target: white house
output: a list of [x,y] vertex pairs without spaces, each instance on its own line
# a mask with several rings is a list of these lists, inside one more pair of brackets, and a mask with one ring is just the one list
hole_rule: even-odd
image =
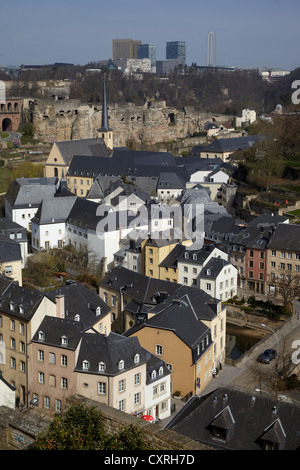
[[213,297],[222,301],[225,301],[233,297],[237,294],[237,270],[230,262],[220,258],[211,258],[204,266],[199,275],[199,285],[200,289],[208,293]]
[[158,419],[162,420],[169,417],[171,414],[171,372],[162,360],[148,352],[147,359],[147,374],[145,388],[145,402],[143,414],[152,417],[154,422]]
[[242,125],[251,124],[256,121],[256,111],[251,107],[250,107],[242,110],[242,116],[236,118],[236,127],[241,127]]
[[[15,409],[16,393],[16,389],[5,380],[2,375],[2,371],[0,369],[0,406],[5,406],[9,408]],[[4,364],[1,360],[1,342],[0,345],[0,364]]]
[[[66,221],[66,243],[73,245],[76,249],[86,251],[90,259],[97,263],[104,260],[109,268],[114,261],[114,255],[120,248],[120,241],[133,231],[136,215],[131,215],[126,212],[116,212],[104,205],[100,205],[92,201],[86,200],[82,198],[77,198]],[[148,224],[147,219],[144,226],[140,229],[147,232]]]
[[49,178],[44,177],[40,178],[19,178],[14,180],[10,186],[5,196],[5,216],[25,228],[26,230],[31,231],[31,220],[35,215],[39,207],[42,200],[54,196],[58,188],[58,179],[54,177]]
[[67,196],[65,197],[54,197],[46,199],[43,199],[36,214],[31,221],[31,240],[33,249],[40,251],[56,248],[63,248],[66,242],[66,220],[77,198],[76,196]]
[[187,249],[179,255],[179,258],[177,259],[178,273],[178,283],[190,286],[194,286],[200,288],[200,275],[202,270],[211,259],[215,259],[219,258],[224,260],[228,263],[228,254],[213,245],[204,245],[201,249],[197,250],[193,250]]

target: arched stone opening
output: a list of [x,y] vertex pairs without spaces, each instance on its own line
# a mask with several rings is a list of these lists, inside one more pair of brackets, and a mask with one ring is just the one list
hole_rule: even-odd
[[11,119],[8,118],[4,118],[6,119],[3,119],[2,124],[2,131],[10,131],[8,132],[12,131],[12,123]]

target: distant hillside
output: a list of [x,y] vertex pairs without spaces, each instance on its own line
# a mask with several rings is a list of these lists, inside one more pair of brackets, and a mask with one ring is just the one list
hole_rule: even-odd
[[[208,69],[200,73],[196,67],[186,68],[184,75],[175,72],[167,77],[159,77],[153,74],[145,74],[143,80],[138,80],[134,77],[126,77],[119,71],[109,71],[104,69],[108,76],[107,85],[108,103],[126,103],[131,102],[137,105],[143,105],[147,99],[154,99],[165,100],[167,105],[179,109],[192,105],[197,110],[235,115],[240,114],[243,108],[251,106],[259,113],[268,113],[274,110],[277,104],[287,107],[291,104],[292,89],[291,85],[294,80],[300,80],[300,68],[296,69],[289,75],[272,83],[264,81],[257,72],[244,70],[226,71]],[[71,85],[70,97],[94,104],[101,104],[102,94],[103,74],[89,74],[85,72],[89,66],[46,67],[33,71],[22,71],[10,89],[11,96],[28,95],[28,81],[35,82],[39,80],[67,80]],[[39,89],[30,87],[30,96],[39,97]]]

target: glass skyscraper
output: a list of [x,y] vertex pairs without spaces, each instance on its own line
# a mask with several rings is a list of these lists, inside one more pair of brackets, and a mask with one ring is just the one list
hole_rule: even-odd
[[186,42],[182,41],[173,41],[171,42],[167,42],[166,45],[166,59],[181,59],[183,65],[186,65]]
[[216,65],[216,33],[214,32],[208,32],[207,39],[207,61],[206,65],[209,66],[215,67]]
[[141,44],[139,45],[138,46],[138,58],[141,59],[147,58],[151,60],[151,66],[155,66],[156,64],[156,45],[152,44]]

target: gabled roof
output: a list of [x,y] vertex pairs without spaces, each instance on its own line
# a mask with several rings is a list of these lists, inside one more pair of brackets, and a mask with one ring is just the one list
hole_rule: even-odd
[[20,245],[17,241],[11,240],[5,235],[1,234],[0,235],[0,264],[3,263],[16,261],[20,261],[22,260],[21,249]]
[[221,272],[224,268],[224,267],[231,266],[230,262],[221,258],[216,258],[212,257],[203,268],[201,271],[200,276],[201,278],[212,279],[216,279],[217,277]]
[[[273,399],[265,395],[259,395],[253,391],[248,391],[226,387],[222,387],[206,395],[199,397],[193,397],[172,420],[168,423],[166,427],[178,433],[211,446],[218,449],[231,450],[263,450],[264,442],[278,445],[278,450],[298,450],[300,446],[300,437],[298,432],[300,416],[300,407],[294,402],[290,403]],[[215,438],[212,431],[216,428],[224,430],[223,438]]]
[[0,276],[0,311],[11,314],[15,317],[21,318],[25,321],[30,321],[30,320],[36,311],[42,301],[44,296],[41,292],[25,288],[20,286],[16,283],[3,276]]
[[[139,353],[140,359],[139,364],[145,363],[146,359],[146,351],[140,345],[138,338],[128,338],[112,332],[108,336],[103,334],[95,333],[83,333],[82,340],[75,369],[76,372],[85,372],[87,371],[82,369],[83,361],[89,361],[89,368],[87,372],[102,375],[108,375],[113,376],[135,368],[137,365],[134,360],[135,355]],[[105,364],[105,372],[99,372],[99,363],[101,362]],[[123,369],[118,368],[120,361],[124,361],[124,365]]]
[[55,197],[47,198],[43,199],[32,221],[33,223],[40,224],[46,224],[64,222],[67,218],[77,198],[74,194],[73,196],[61,197],[57,198]]
[[5,197],[8,201],[12,207],[16,208],[20,207],[28,207],[30,203],[32,207],[38,207],[41,201],[45,198],[53,196],[57,189],[58,178],[52,177],[50,178],[42,177],[40,178],[18,178],[13,181],[8,190]]
[[79,283],[75,283],[73,284],[64,286],[60,288],[54,289],[46,293],[45,296],[55,303],[55,298],[60,295],[64,295],[65,315],[66,319],[74,320],[76,315],[80,316],[79,320],[82,329],[86,329],[92,326],[102,318],[106,316],[110,311],[110,309],[106,303],[100,298],[98,294]]
[[200,151],[210,153],[210,152],[217,153],[221,153],[234,152],[238,150],[246,150],[254,145],[259,142],[265,140],[266,136],[256,135],[250,135],[248,136],[242,137],[228,138],[218,139],[214,141],[210,144],[206,146],[196,146]]
[[43,334],[43,339],[41,343],[57,347],[61,347],[61,341],[62,337],[67,337],[67,344],[63,347],[66,349],[75,350],[79,343],[82,336],[82,327],[81,323],[71,319],[61,318],[49,316],[45,316],[38,328],[31,341],[35,343],[40,343],[41,341],[39,335],[41,331]]
[[[206,343],[205,351],[211,345],[210,328],[205,325],[197,316],[187,294],[185,294],[179,299],[174,300],[166,306],[157,314],[146,320],[141,324],[136,325],[125,333],[126,336],[146,327],[151,328],[167,330],[171,331],[184,342],[187,346],[193,350],[194,361],[197,362],[198,357],[194,350],[199,344],[202,339],[208,336],[209,340],[208,346]],[[204,350],[201,351],[203,354]]]
[[289,251],[294,251],[300,253],[300,226],[295,224],[290,224],[280,223],[276,227],[271,236],[268,246],[269,249],[279,249]]
[[89,156],[98,156],[109,157],[110,155],[108,150],[103,139],[101,138],[90,138],[88,139],[84,139],[65,141],[59,141],[55,143],[66,165],[68,165],[70,160],[74,155],[78,154]]

